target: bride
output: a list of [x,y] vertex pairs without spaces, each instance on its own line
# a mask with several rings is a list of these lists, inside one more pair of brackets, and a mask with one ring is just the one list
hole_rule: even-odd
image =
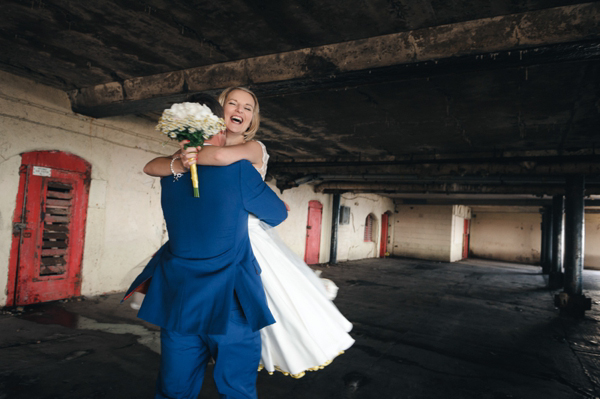
[[[269,307],[277,323],[260,330],[262,343],[261,352],[261,365],[271,374],[276,370],[296,378],[304,376],[306,371],[320,370],[355,342],[348,333],[352,327],[351,323],[341,314],[330,299],[335,296],[328,292],[323,281],[286,245],[270,227],[259,222],[257,218],[249,216],[249,236],[254,254],[262,270],[261,276]],[[191,163],[203,165],[227,165],[245,159],[253,164],[264,180],[269,156],[263,143],[252,140],[259,127],[259,103],[254,93],[244,87],[230,87],[221,93],[219,101],[224,107],[226,128],[226,147],[211,146],[183,149],[185,141],[180,143],[182,150],[169,157],[159,157],[149,162],[144,168],[144,172],[152,176],[164,176],[187,172]]]

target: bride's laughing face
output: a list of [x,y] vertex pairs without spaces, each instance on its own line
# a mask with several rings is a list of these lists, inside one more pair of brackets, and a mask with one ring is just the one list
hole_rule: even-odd
[[252,119],[255,106],[254,100],[251,94],[241,90],[233,90],[227,97],[224,106],[225,121],[228,133],[242,134],[247,131]]

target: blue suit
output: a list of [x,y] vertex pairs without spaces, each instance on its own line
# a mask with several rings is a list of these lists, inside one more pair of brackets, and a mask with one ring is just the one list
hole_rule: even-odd
[[[199,392],[205,363],[211,355],[216,358],[215,379],[222,397],[251,398],[256,396],[256,392],[249,392],[255,384],[256,374],[245,376],[244,388],[236,389],[234,379],[249,373],[258,366],[260,355],[259,329],[276,322],[268,308],[260,276],[260,269],[252,252],[248,235],[248,212],[274,227],[287,217],[285,205],[263,181],[253,166],[246,160],[224,167],[198,166],[200,198],[194,198],[189,173],[178,181],[170,177],[161,178],[163,211],[170,239],[157,253],[128,290],[126,297],[145,281],[151,278],[147,293],[137,317],[162,327],[161,340],[163,347],[157,397],[195,398]],[[243,347],[232,345],[231,359],[222,360],[227,352],[224,342],[230,342],[232,337],[244,337],[245,347],[252,351],[251,368],[235,369],[245,357]],[[189,346],[198,348],[188,360],[181,360],[181,353],[190,354]],[[168,388],[171,378],[181,379],[181,375],[188,375],[177,383],[178,388]],[[204,364],[198,366],[193,358],[199,356]],[[221,381],[217,381],[217,370],[224,375]],[[195,369],[186,371],[179,368]]]

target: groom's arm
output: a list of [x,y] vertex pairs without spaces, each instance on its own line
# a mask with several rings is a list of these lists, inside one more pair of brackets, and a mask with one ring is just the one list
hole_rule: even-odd
[[284,203],[262,180],[259,173],[256,170],[248,161],[240,161],[240,175],[242,191],[242,196],[245,209],[266,223],[272,226],[276,226],[282,222],[287,218],[287,211]]

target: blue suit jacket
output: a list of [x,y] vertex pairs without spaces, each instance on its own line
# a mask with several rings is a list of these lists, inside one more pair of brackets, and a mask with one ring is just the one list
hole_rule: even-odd
[[241,161],[229,166],[198,166],[200,198],[194,198],[189,172],[177,181],[170,177],[161,178],[162,206],[170,239],[155,255],[127,292],[126,297],[143,282],[152,278],[138,317],[164,328],[184,334],[224,334],[234,298],[234,290],[253,331],[276,322],[268,308],[260,276],[260,269],[253,255],[248,235],[248,213],[252,213],[265,222],[273,226],[282,222],[287,216],[285,205],[263,181],[254,167],[247,161]]

